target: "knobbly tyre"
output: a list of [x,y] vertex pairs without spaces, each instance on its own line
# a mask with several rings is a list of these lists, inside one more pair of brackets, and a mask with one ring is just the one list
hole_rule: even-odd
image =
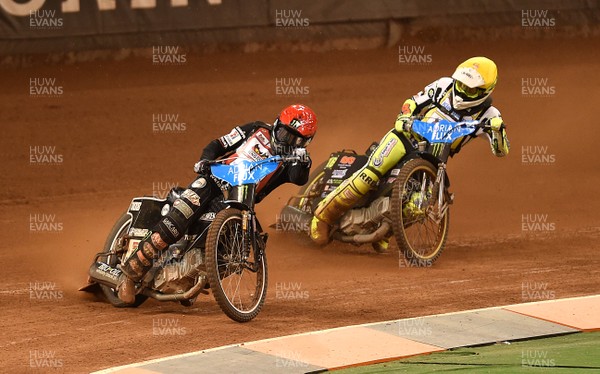
[[237,322],[248,322],[258,315],[266,298],[268,275],[265,249],[268,235],[263,232],[255,213],[255,193],[257,184],[276,169],[280,163],[299,161],[300,157],[294,156],[288,157],[274,156],[259,161],[235,160],[228,164],[221,164],[231,158],[211,162],[211,176],[221,188],[223,194],[212,201],[209,210],[190,226],[183,238],[164,251],[144,278],[133,305],[123,303],[117,296],[116,287],[122,274],[120,267],[158,220],[167,213],[174,202],[185,189],[180,187],[173,188],[166,198],[140,197],[133,199],[127,212],[117,221],[109,235],[102,252],[97,254],[89,270],[90,284],[81,290],[90,291],[98,285],[109,302],[116,307],[139,306],[149,297],[162,301],[175,301],[190,307],[200,294],[207,294],[210,288],[223,313]]
[[[455,196],[447,191],[450,184],[446,169],[452,142],[458,138],[473,134],[479,129],[489,127],[477,121],[454,122],[445,120],[423,120],[411,118],[412,131],[420,135],[424,140],[415,144],[415,149],[406,154],[379,182],[377,186],[366,195],[337,221],[332,230],[334,240],[358,245],[370,243],[376,252],[388,251],[378,243],[393,236],[408,266],[429,267],[438,259],[444,248],[448,234],[449,220],[449,208]],[[373,142],[364,155],[346,149],[331,154],[329,159],[315,168],[306,185],[301,188],[298,195],[291,197],[281,212],[277,225],[283,230],[306,232],[318,203],[340,184],[367,163],[369,157],[378,144]]]

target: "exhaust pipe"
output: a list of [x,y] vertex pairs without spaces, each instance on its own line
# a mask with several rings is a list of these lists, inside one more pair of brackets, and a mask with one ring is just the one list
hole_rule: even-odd
[[113,288],[117,288],[116,287],[122,274],[121,270],[114,268],[107,264],[102,262],[96,262],[91,265],[89,271],[89,275],[92,280],[103,285]]
[[377,230],[370,234],[344,235],[338,232],[333,235],[335,239],[343,242],[350,243],[360,244],[377,242],[378,241],[384,239],[391,228],[390,223],[384,220],[381,226]]
[[168,294],[164,294],[151,289],[145,288],[141,292],[142,294],[155,299],[159,301],[178,301],[192,299],[202,293],[208,294],[208,292],[204,290],[204,287],[207,283],[207,277],[201,274],[199,281],[194,286],[184,293]]
[[[96,262],[90,266],[89,274],[91,279],[98,283],[115,289],[119,283],[120,277],[124,276],[121,270],[112,267],[102,262]],[[142,294],[160,301],[179,301],[188,299],[192,299],[202,293],[209,293],[203,289],[207,283],[207,278],[205,275],[201,275],[199,280],[194,286],[184,293],[172,294],[164,294],[148,288],[143,288],[141,292]]]

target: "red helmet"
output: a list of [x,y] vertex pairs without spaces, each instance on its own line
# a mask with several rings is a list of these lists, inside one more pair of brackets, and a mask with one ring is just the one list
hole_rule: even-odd
[[272,132],[272,138],[274,143],[278,146],[287,146],[293,148],[304,147],[308,145],[316,133],[317,129],[317,119],[315,114],[312,109],[304,105],[298,104],[294,104],[283,109],[275,121]]

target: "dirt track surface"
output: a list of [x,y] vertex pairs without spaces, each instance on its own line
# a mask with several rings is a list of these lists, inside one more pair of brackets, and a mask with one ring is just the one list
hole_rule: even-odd
[[[588,49],[599,40],[538,42],[497,42],[486,45],[427,45],[433,64],[426,66],[399,65],[397,49],[313,54],[294,53],[226,54],[202,57],[189,56],[186,66],[154,66],[146,59],[0,72],[4,88],[0,94],[1,158],[0,222],[4,225],[0,258],[0,371],[23,372],[82,372],[210,347],[325,328],[482,307],[598,293],[600,289],[598,250],[600,200],[596,198],[600,176],[596,154],[600,131],[592,112],[600,101],[597,53]],[[321,128],[311,147],[316,163],[338,148],[364,149],[389,129],[404,99],[438,77],[451,74],[455,65],[472,54],[485,54],[498,62],[501,77],[494,98],[509,127],[512,152],[506,159],[495,159],[485,141],[476,140],[448,165],[456,200],[452,212],[449,245],[433,268],[405,268],[396,254],[376,255],[369,248],[335,244],[321,250],[292,235],[273,231],[268,247],[270,282],[268,300],[257,320],[240,326],[223,315],[210,295],[203,297],[190,309],[174,303],[147,302],[138,309],[117,309],[88,294],[75,291],[85,282],[87,268],[111,227],[133,196],[151,194],[170,184],[186,184],[194,177],[191,169],[205,143],[237,125],[256,119],[271,121],[279,109],[292,102],[305,102],[317,112]],[[258,209],[264,226],[275,222],[277,212],[296,188],[288,185],[274,192]],[[29,79],[54,77],[65,93],[57,98],[29,98]],[[522,78],[546,78],[556,93],[549,97],[522,97]],[[177,114],[186,127],[184,132],[152,132],[152,114]],[[58,165],[30,164],[30,146],[54,146],[64,160]],[[276,96],[276,78],[300,78],[309,91],[307,96]],[[522,147],[545,147],[554,162],[526,164],[522,158]],[[63,230],[51,232],[31,232],[31,217],[52,217]],[[529,233],[522,230],[522,217],[546,217],[546,225],[529,226],[546,229]],[[35,354],[54,354],[61,368],[35,367]],[[185,335],[154,335],[156,323],[175,323]],[[299,288],[298,298],[290,297],[289,288]],[[53,292],[43,293],[35,287],[54,287]]]

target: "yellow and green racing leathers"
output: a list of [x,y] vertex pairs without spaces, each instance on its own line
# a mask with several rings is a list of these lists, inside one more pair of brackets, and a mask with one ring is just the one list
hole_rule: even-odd
[[432,121],[443,119],[452,121],[477,120],[490,123],[490,131],[479,130],[474,134],[462,137],[452,143],[450,155],[454,155],[467,143],[475,137],[483,135],[488,136],[493,154],[499,157],[507,155],[509,151],[509,143],[500,113],[495,107],[491,106],[491,97],[478,106],[458,111],[452,107],[452,88],[454,80],[448,77],[444,77],[426,86],[423,91],[405,101],[399,114],[394,127],[386,133],[370,156],[366,165],[347,179],[328,195],[316,208],[311,226],[311,238],[318,244],[326,244],[329,240],[329,230],[344,213],[351,208],[370,190],[376,187],[380,179],[404,157],[415,145],[421,139],[419,135],[404,130],[404,121],[411,116],[417,116],[426,121]]

